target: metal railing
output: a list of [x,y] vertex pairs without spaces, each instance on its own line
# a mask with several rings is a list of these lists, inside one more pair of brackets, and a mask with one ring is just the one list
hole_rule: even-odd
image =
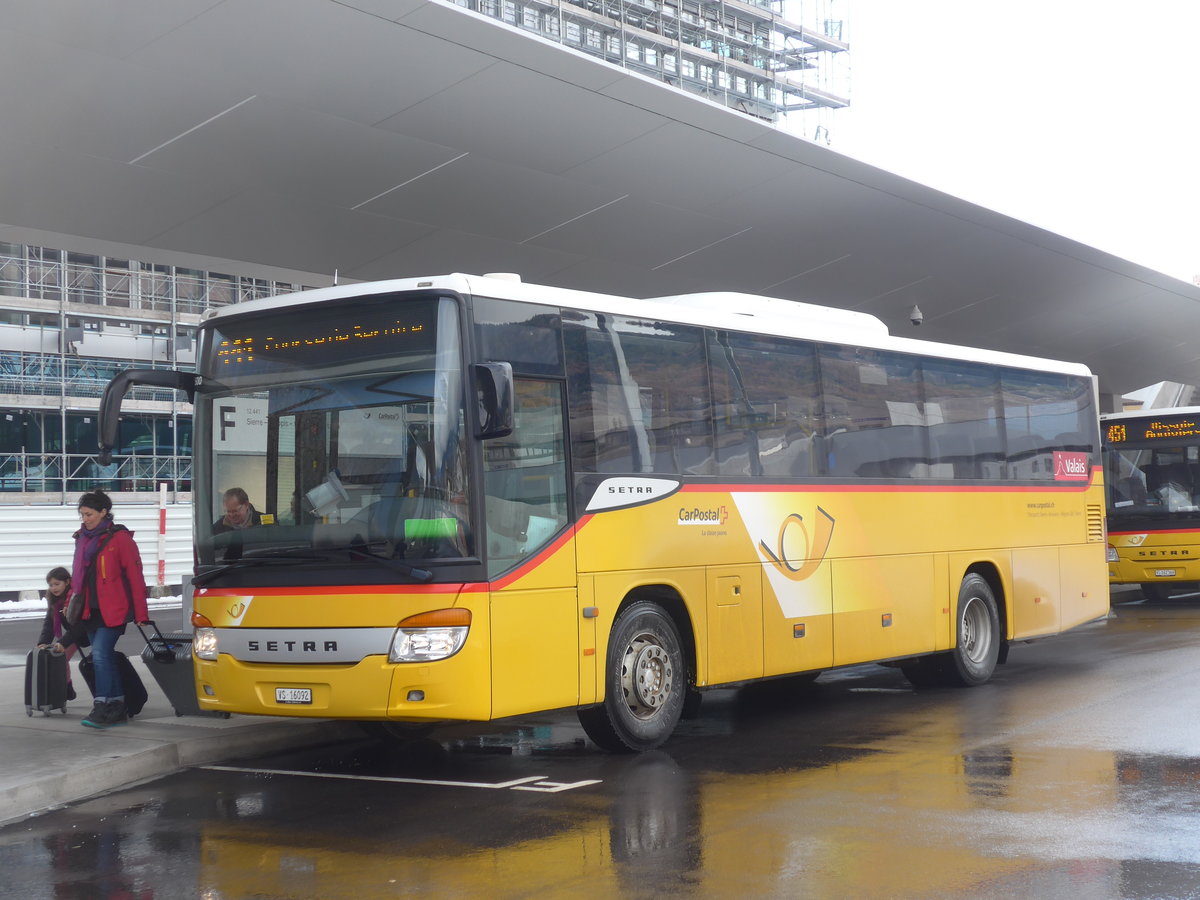
[[192,462],[190,455],[114,455],[111,464],[102,465],[94,455],[80,454],[19,453],[0,454],[0,492],[69,494],[98,489],[113,492],[150,492],[158,489],[159,484],[166,483],[170,492],[191,492]]
[[[53,396],[100,397],[109,381],[119,373],[130,367],[130,362],[86,357],[64,357],[60,355],[20,351],[0,351],[0,395],[10,394]],[[174,390],[148,387],[134,387],[127,395],[136,399],[168,401],[180,399]],[[170,369],[179,367],[160,361],[138,361],[139,368]]]
[[249,276],[231,275],[125,260],[107,260],[101,256],[96,264],[70,261],[68,254],[56,249],[29,246],[20,248],[20,252],[0,252],[0,296],[26,297],[137,310],[199,314],[208,309],[256,298],[290,293],[304,289],[303,285]]

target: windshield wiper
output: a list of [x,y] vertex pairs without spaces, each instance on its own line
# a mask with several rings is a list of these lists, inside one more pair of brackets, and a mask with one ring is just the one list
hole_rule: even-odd
[[[369,560],[387,568],[400,572],[420,582],[427,583],[433,580],[434,574],[431,570],[415,566],[394,558],[396,545],[389,541],[380,541],[369,544],[360,540],[347,545],[327,548],[320,548],[319,552],[334,552],[345,553],[353,559]],[[372,551],[372,547],[380,547],[392,554],[386,556]]]
[[318,561],[324,558],[314,555],[276,554],[272,553],[238,558],[227,561],[222,565],[193,577],[192,582],[193,586],[204,586],[221,574],[234,569],[252,567],[260,564],[264,565],[295,564],[310,561]]
[[401,573],[419,582],[427,583],[433,580],[434,574],[431,570],[415,566],[396,559],[373,552],[372,547],[379,547],[394,552],[394,544],[385,541],[372,544],[357,542],[341,546],[322,547],[300,546],[270,549],[228,560],[225,564],[194,577],[192,584],[202,586],[231,569],[250,567],[257,565],[271,565],[326,561],[341,558],[343,554],[353,559],[360,559],[369,561]]

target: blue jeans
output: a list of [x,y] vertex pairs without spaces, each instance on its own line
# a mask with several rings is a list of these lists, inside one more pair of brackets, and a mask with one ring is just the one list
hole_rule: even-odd
[[94,696],[97,701],[123,699],[124,695],[123,683],[116,663],[114,653],[117,640],[125,631],[125,624],[116,627],[100,626],[90,636],[95,679],[95,687]]

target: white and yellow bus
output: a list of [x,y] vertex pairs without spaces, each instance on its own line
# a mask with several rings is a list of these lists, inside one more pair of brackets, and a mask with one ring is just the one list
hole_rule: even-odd
[[[197,374],[135,370],[115,378],[102,404],[101,444],[110,443],[121,399],[129,385],[170,385],[194,398],[196,545],[194,662],[199,703],[204,710],[398,723],[491,719],[575,707],[588,735],[607,750],[644,750],[665,742],[686,706],[708,688],[874,661],[896,664],[916,683],[978,684],[987,680],[1012,643],[1057,633],[1107,613],[1102,481],[1094,379],[1083,366],[898,338],[865,314],[748,295],[708,294],[641,300],[523,284],[516,278],[454,275],[321,289],[224,308],[201,323]],[[243,488],[260,517],[250,528],[226,529],[221,499],[230,488]]]
[[1139,584],[1144,597],[1158,602],[1177,590],[1196,590],[1200,579],[1200,407],[1180,407],[1142,412],[1118,413],[1101,416],[1103,464],[1106,472],[1109,576],[1112,584]]

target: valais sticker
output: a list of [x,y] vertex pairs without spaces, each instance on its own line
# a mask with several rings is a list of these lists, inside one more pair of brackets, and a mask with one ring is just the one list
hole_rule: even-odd
[[1087,480],[1089,476],[1089,455],[1085,453],[1075,452],[1055,451],[1053,455],[1054,464],[1055,480]]

